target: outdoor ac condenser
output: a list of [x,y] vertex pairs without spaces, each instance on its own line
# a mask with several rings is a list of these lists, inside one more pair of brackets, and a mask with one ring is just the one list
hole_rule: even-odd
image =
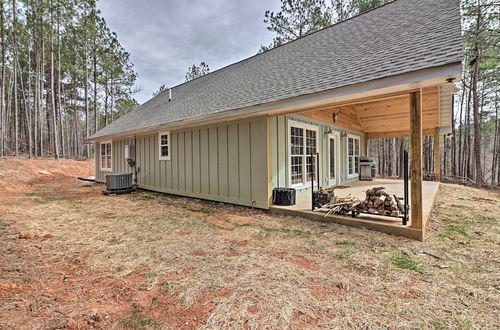
[[130,173],[117,173],[115,174],[110,174],[106,175],[106,189],[109,191],[117,190],[130,189],[133,187],[132,178],[132,174]]

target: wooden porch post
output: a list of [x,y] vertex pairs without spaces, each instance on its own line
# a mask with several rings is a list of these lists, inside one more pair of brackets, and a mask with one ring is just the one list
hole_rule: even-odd
[[434,167],[435,181],[441,181],[441,155],[440,140],[439,129],[437,129],[434,136],[433,152],[434,154]]
[[411,151],[410,172],[411,176],[410,191],[410,227],[417,229],[423,229],[422,180],[422,120],[421,97],[421,91],[410,92],[410,139]]

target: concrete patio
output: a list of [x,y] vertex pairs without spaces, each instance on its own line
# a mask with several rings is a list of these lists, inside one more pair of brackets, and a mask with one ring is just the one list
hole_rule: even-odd
[[[408,225],[403,225],[400,218],[377,216],[365,214],[361,214],[354,218],[350,215],[343,216],[339,215],[331,215],[325,216],[325,212],[312,211],[311,206],[311,197],[309,193],[298,193],[295,206],[282,206],[272,205],[270,211],[276,213],[306,217],[311,219],[328,222],[333,222],[355,227],[361,227],[379,231],[390,234],[397,235],[419,240],[423,240],[426,226],[432,209],[433,203],[439,187],[439,182],[424,181],[422,187],[422,193],[423,199],[422,203],[423,223],[423,229],[418,229],[412,228]],[[349,188],[340,189],[336,190],[336,196],[342,197],[351,195],[361,199],[365,199],[365,191],[376,186],[383,186],[388,193],[392,195],[403,196],[403,180],[379,179],[373,181],[358,181],[349,185]]]

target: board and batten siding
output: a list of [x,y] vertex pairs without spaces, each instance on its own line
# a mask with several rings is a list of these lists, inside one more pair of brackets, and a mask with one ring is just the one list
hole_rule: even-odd
[[441,85],[439,88],[439,110],[440,118],[439,126],[443,128],[451,128],[452,110],[452,93]]
[[[324,187],[329,187],[328,168],[328,138],[325,133],[330,128],[335,132],[339,132],[344,131],[349,134],[355,135],[360,137],[360,153],[362,157],[367,139],[366,135],[362,132],[347,129],[321,121],[316,120],[297,114],[295,115],[286,115],[276,116],[271,118],[272,144],[272,188],[283,187],[289,187],[290,168],[289,153],[289,148],[288,121],[290,120],[316,126],[318,129],[317,147],[320,154],[320,185]],[[349,179],[347,173],[347,137],[339,137],[339,170],[340,176],[338,184],[343,184],[359,180],[356,178]],[[298,192],[310,191],[310,184],[302,188],[297,188]]]
[[170,160],[159,160],[158,133],[136,137],[136,151],[137,183],[140,188],[161,192],[262,208],[269,208],[268,193],[267,117],[240,120],[216,125],[204,126],[170,131]]
[[96,141],[95,146],[95,150],[97,150],[95,158],[95,176],[96,182],[99,182],[104,183],[106,179],[105,178],[106,175],[113,172],[107,171],[102,171],[101,168],[101,157],[100,152],[101,154],[100,147],[101,143]]
[[127,138],[125,139],[112,140],[112,171],[102,171],[100,168],[100,144],[98,141],[95,145],[97,151],[95,168],[96,168],[95,174],[97,182],[105,182],[106,180],[105,175],[112,173],[133,173],[133,168],[130,167],[125,157],[125,144],[130,146],[134,144],[133,138]]

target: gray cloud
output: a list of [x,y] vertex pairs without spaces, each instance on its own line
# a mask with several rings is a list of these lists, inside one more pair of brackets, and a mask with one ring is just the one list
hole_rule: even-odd
[[162,84],[173,86],[183,82],[186,71],[189,66],[204,61],[209,64],[212,71],[255,54],[261,45],[270,43],[273,36],[266,29],[263,20],[265,9],[279,10],[280,0],[186,0],[182,1],[164,0],[102,0],[97,4],[110,28],[118,34],[118,38],[127,51],[131,53],[131,58],[139,75],[136,85],[143,90],[133,96],[141,103],[147,101]]

